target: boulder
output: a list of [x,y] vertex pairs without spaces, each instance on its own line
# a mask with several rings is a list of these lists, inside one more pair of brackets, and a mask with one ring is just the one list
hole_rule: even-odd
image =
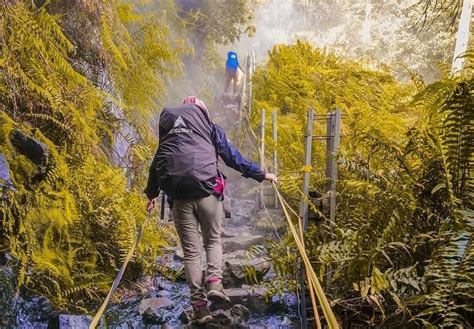
[[153,310],[163,308],[172,305],[173,303],[169,298],[165,297],[160,297],[156,298],[149,298],[143,299],[140,303],[138,310],[139,314],[141,315],[150,309]]
[[[226,295],[230,298],[230,303],[227,305],[235,305],[239,304],[244,306],[253,312],[261,314],[265,313],[265,312],[271,304],[271,299],[266,300],[265,295],[267,294],[267,290],[265,288],[243,289],[245,288],[232,288],[230,289],[225,289],[224,291]],[[218,307],[222,305],[214,305]]]
[[14,191],[16,190],[13,183],[11,179],[8,161],[7,160],[5,156],[5,155],[0,153],[0,188],[6,188],[11,190]]
[[245,306],[239,304],[235,305],[231,308],[231,309],[227,311],[230,316],[232,319],[233,324],[238,328],[244,328],[248,327],[247,322],[249,319],[250,315],[250,311]]
[[39,328],[46,327],[49,321],[54,318],[55,314],[51,303],[49,299],[43,296],[38,297],[33,297],[25,300],[18,298],[16,305],[17,326],[21,328],[30,326],[31,327]]
[[169,297],[171,296],[171,292],[166,290],[161,290],[157,292],[156,295],[158,297]]
[[0,315],[1,313],[0,322],[0,328],[6,328],[13,327],[15,323],[14,311],[13,306],[13,300],[15,295],[16,283],[16,277],[15,272],[13,268],[9,266],[3,266],[3,264],[0,268]]
[[267,273],[271,266],[271,262],[263,258],[255,258],[250,260],[246,259],[230,259],[224,262],[223,281],[225,287],[240,287],[244,282],[251,283],[256,283],[260,282]]
[[174,317],[173,308],[174,302],[166,297],[159,297],[157,298],[151,298],[143,299],[140,303],[138,310],[139,314],[142,315],[143,321],[147,324],[163,324],[169,321]]
[[74,328],[83,329],[88,328],[92,320],[92,316],[80,315],[72,315],[62,314],[50,322],[48,328],[69,329]]
[[223,256],[223,258],[224,262],[228,260],[232,260],[237,259],[242,260],[246,259],[245,252],[247,251],[243,250],[236,250],[236,251],[228,253],[224,253]]
[[241,236],[230,238],[221,238],[223,253],[228,253],[233,252],[239,250],[246,250],[253,246],[262,244],[264,241],[264,237],[259,235],[252,235],[248,236]]
[[200,325],[193,324],[193,313],[191,309],[187,310],[183,312],[180,318],[183,323],[189,325],[185,328],[195,329],[202,328],[221,328],[219,329],[236,328],[241,329],[245,328],[249,328],[247,322],[250,316],[250,312],[245,306],[241,305],[235,305],[227,310],[219,309],[213,312],[212,311],[213,319],[204,325],[198,326]]
[[40,173],[44,174],[48,163],[48,153],[49,155],[48,147],[43,143],[27,135],[21,131],[16,129],[13,129],[10,134],[10,139],[12,144],[19,153],[24,155],[32,162],[37,165],[40,169]]
[[226,227],[222,228],[221,234],[221,238],[231,238],[239,236],[248,236],[252,235],[252,230],[250,227],[246,226],[243,226],[239,227]]
[[226,219],[225,223],[232,226],[239,227],[246,226],[250,222],[253,217],[253,212],[256,206],[256,200],[241,199],[235,198],[237,199],[233,199],[232,210],[233,208],[232,217],[227,219]]

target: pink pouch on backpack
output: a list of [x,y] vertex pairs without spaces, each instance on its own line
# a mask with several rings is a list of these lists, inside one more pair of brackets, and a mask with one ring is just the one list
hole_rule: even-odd
[[224,190],[225,186],[225,181],[221,178],[223,177],[219,176],[215,178],[216,182],[216,186],[214,189],[214,194],[219,196],[223,195]]

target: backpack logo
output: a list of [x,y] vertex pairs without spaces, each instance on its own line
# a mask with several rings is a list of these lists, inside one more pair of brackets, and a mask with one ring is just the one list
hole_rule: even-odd
[[175,120],[173,127],[170,131],[170,134],[179,134],[184,133],[188,134],[192,133],[192,130],[188,128],[181,116],[177,116],[179,117]]
[[178,117],[175,122],[173,128],[183,127],[187,128],[186,123],[185,125],[184,121],[181,116],[178,116]]

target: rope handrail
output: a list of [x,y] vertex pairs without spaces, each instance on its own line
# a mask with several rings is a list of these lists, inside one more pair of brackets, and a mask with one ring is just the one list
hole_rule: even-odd
[[[339,328],[337,321],[333,312],[316,275],[304,248],[304,242],[302,233],[300,240],[291,220],[288,209],[299,218],[300,218],[299,214],[293,210],[282,196],[274,181],[272,185],[277,195],[285,215],[289,227],[298,248],[300,255],[303,260],[306,271],[306,276],[309,284],[308,284],[310,291],[311,299],[315,315],[316,323],[318,328],[321,328],[316,303],[312,292],[313,288],[320,303],[327,322],[330,329]],[[260,140],[260,139],[252,128],[251,119],[248,114],[244,111],[244,117],[249,129],[244,129],[244,130],[248,138],[252,139],[249,133],[249,130],[255,140]],[[257,147],[260,157],[264,159],[263,163],[265,168],[261,168],[267,170],[265,163],[265,157],[260,146]],[[299,221],[300,230],[302,231],[300,220]],[[308,170],[308,168],[303,168],[303,170]]]
[[95,329],[97,326],[113,294],[116,290],[121,280],[126,268],[134,253],[140,241],[142,234],[143,228],[147,222],[151,215],[151,211],[149,211],[147,218],[139,228],[133,245],[129,250],[125,259],[121,266],[117,275],[113,282],[113,283],[108,294],[103,302],[101,306],[92,320],[90,326],[89,324],[89,329]]
[[339,328],[337,321],[323,290],[307,255],[304,247],[294,227],[287,209],[287,205],[278,189],[273,181],[272,184],[281,203],[289,227],[298,248],[301,257],[303,261],[310,281],[316,293],[316,295],[321,306],[328,325],[330,329]]

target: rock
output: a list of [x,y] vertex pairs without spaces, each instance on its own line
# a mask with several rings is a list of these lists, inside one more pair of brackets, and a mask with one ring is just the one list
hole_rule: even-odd
[[256,283],[260,282],[269,270],[271,266],[271,262],[263,258],[256,258],[251,260],[241,259],[230,259],[224,262],[223,282],[225,287],[240,287],[244,282],[251,283]]
[[13,301],[15,294],[16,280],[16,276],[14,271],[12,267],[8,266],[1,266],[0,271],[0,328],[7,328],[14,327],[15,321],[13,305]]
[[245,250],[236,250],[236,251],[229,253],[227,253],[223,254],[223,260],[225,261],[234,259],[238,259],[242,260],[246,259],[245,252]]
[[17,190],[16,189],[11,179],[8,161],[7,160],[5,156],[5,155],[0,153],[0,188],[7,188],[13,191]]
[[48,163],[48,153],[49,155],[48,147],[43,143],[27,135],[21,131],[16,129],[13,129],[10,134],[10,139],[12,144],[18,152],[26,156],[26,157],[40,168],[40,172],[44,174]]
[[210,322],[206,323],[206,328],[233,328],[233,320],[231,316],[226,311],[222,310],[218,310],[212,313],[213,317],[213,318]]
[[173,308],[174,302],[166,297],[159,297],[157,298],[153,298],[143,299],[138,307],[138,311],[141,316],[142,314],[143,321],[148,324],[163,324],[167,322],[173,318]]
[[225,289],[224,291],[226,295],[230,298],[230,304],[235,305],[239,304],[243,305],[249,309],[253,312],[261,314],[265,313],[271,302],[269,301],[267,302],[264,297],[268,291],[264,288],[249,289],[237,288],[232,288],[230,289]]
[[247,327],[247,322],[249,319],[250,315],[250,311],[245,306],[238,304],[234,305],[231,309],[227,311],[230,316],[232,317],[233,321],[233,323],[236,327],[241,328]]
[[61,314],[50,322],[47,328],[69,329],[73,328],[82,329],[87,329],[92,321],[92,317],[84,315],[71,315]]
[[160,290],[164,290],[170,292],[171,292],[173,288],[173,285],[170,283],[163,280],[162,280],[158,283],[158,287]]
[[156,295],[158,297],[169,297],[171,294],[172,293],[166,290],[160,290],[162,291],[158,291]]
[[21,303],[21,309],[17,316],[17,325],[21,326],[21,321],[26,320],[31,323],[36,323],[47,322],[54,317],[53,307],[49,299],[43,296],[38,297],[34,297],[30,299],[26,300]]
[[232,217],[227,219],[226,219],[225,223],[236,227],[240,227],[245,226],[250,222],[253,217],[253,212],[256,207],[256,200],[240,199],[233,199],[232,210],[233,208]]
[[241,236],[248,236],[252,235],[252,229],[247,226],[242,226],[240,227],[226,227],[222,229],[221,234],[221,238],[231,238]]
[[249,328],[247,322],[250,316],[250,312],[245,306],[241,305],[235,305],[227,310],[219,309],[213,312],[212,311],[213,319],[204,325],[198,326],[200,325],[193,324],[193,313],[192,309],[187,310],[182,313],[180,318],[183,323],[189,325],[185,328],[199,329],[197,328],[218,328],[222,329],[231,328],[240,328],[238,329]]
[[139,314],[141,315],[150,309],[153,310],[167,307],[173,304],[173,303],[169,298],[165,297],[160,297],[156,298],[151,298],[143,299],[140,303],[138,310]]
[[237,250],[246,250],[252,246],[258,245],[263,243],[265,237],[258,235],[252,235],[248,236],[242,236],[231,238],[221,238],[223,253],[228,253],[233,252]]

